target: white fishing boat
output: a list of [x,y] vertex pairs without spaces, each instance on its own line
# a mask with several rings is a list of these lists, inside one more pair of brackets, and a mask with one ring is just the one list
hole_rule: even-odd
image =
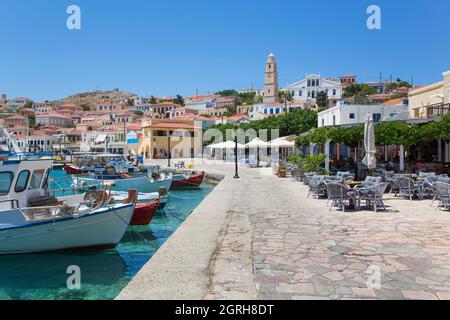
[[0,162],[0,254],[12,254],[75,249],[82,249],[91,248],[96,249],[112,247],[117,245],[125,233],[132,217],[137,198],[137,191],[130,192],[130,197],[122,203],[114,203],[106,191],[94,191],[86,193],[81,202],[74,204],[66,203],[49,195],[49,176],[53,161],[49,160],[16,160]]
[[107,153],[79,153],[72,155],[72,164],[65,163],[64,168],[68,174],[73,174],[94,173],[92,172],[101,173],[105,173],[107,168],[113,168],[115,172],[132,173],[139,173],[139,169],[135,165],[130,162],[122,155],[113,154]]
[[96,186],[99,188],[105,184],[105,182],[112,185],[114,191],[126,191],[130,189],[135,189],[142,193],[151,193],[158,192],[162,189],[170,190],[172,182],[172,174],[159,174],[157,175],[149,173],[130,174],[122,173],[109,172],[107,173],[93,173],[84,175],[74,176],[73,179],[74,185],[78,187],[89,186],[89,187]]
[[[165,192],[155,192],[153,193],[139,193],[137,202],[140,203],[145,203],[152,202],[159,198],[159,207],[160,209],[164,209],[169,199],[169,195]],[[113,191],[112,194],[113,199],[118,202],[122,202],[129,197],[127,192],[119,191]]]

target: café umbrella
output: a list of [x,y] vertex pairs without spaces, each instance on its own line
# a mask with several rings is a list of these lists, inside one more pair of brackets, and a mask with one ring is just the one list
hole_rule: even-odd
[[257,150],[257,165],[259,168],[259,149],[262,148],[266,148],[270,147],[270,143],[264,141],[259,138],[256,138],[254,139],[245,145],[247,147],[251,149],[252,148],[256,148]]
[[365,118],[364,141],[364,145],[366,154],[362,162],[371,170],[376,168],[376,148],[375,143],[374,122],[372,116],[369,112]]
[[[236,147],[236,143],[233,141],[227,141],[225,142],[217,143],[209,145],[205,148],[210,150],[210,152],[214,152],[212,150],[216,149],[217,150],[234,150]],[[246,147],[245,146],[241,144],[238,144],[238,149],[242,149]]]
[[[227,141],[225,142],[214,144],[207,146],[207,148],[212,149],[234,149],[236,145],[234,141]],[[244,148],[244,145],[240,144],[238,144],[238,148],[240,149]]]

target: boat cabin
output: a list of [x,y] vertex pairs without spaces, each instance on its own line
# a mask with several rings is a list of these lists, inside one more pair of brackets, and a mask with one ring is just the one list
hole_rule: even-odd
[[113,168],[115,173],[125,172],[126,173],[138,173],[139,170],[132,164],[131,165],[123,155],[111,154],[83,154],[82,156],[74,159],[74,163],[82,170],[87,171],[103,173],[107,168]]
[[5,161],[0,161],[0,210],[6,210],[14,208],[24,208],[36,205],[39,201],[44,202],[45,199],[49,197],[49,177],[53,162],[52,160],[9,160]]

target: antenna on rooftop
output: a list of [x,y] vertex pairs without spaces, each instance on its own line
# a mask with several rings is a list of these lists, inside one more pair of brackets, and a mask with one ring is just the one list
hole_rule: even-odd
[[384,89],[383,91],[382,80],[382,74],[380,71],[379,78],[380,90],[381,92],[378,93],[383,93]]

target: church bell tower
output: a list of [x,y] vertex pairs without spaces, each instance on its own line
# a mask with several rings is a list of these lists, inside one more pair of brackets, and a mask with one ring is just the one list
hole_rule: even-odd
[[263,102],[265,103],[269,103],[280,102],[278,92],[279,88],[278,81],[278,74],[277,65],[274,54],[272,52],[268,57],[266,65],[265,76],[265,86]]

